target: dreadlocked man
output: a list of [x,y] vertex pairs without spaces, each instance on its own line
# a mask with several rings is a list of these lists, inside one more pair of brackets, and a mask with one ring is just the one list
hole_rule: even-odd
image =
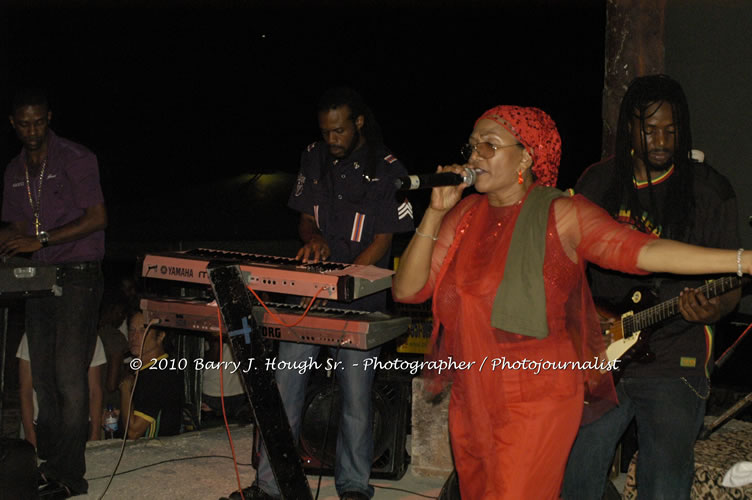
[[[637,466],[637,486],[640,498],[659,499],[689,499],[694,473],[694,443],[702,424],[709,390],[708,380],[713,344],[713,324],[735,307],[740,297],[739,288],[710,300],[697,290],[704,281],[663,274],[638,277],[590,266],[591,289],[597,302],[620,303],[626,298],[642,297],[641,304],[652,297],[656,304],[678,297],[680,314],[649,332],[646,354],[641,359],[626,364],[617,387],[619,406],[592,423],[581,428],[569,457],[562,494],[564,499],[593,500],[602,498],[610,465],[617,443],[632,420],[636,419],[639,450]],[[645,232],[698,245],[719,248],[737,248],[739,243],[735,194],[729,182],[700,158],[701,153],[692,151],[688,105],[680,85],[664,74],[637,78],[630,84],[620,108],[615,156],[588,168],[577,183],[576,190],[604,208],[617,220]],[[631,307],[616,308],[616,314],[627,312]],[[631,292],[641,286],[639,296]]]

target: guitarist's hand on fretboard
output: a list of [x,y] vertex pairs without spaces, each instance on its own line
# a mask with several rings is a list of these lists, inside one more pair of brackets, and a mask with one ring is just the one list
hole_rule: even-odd
[[705,324],[715,323],[720,319],[722,315],[720,297],[715,297],[709,300],[697,289],[686,288],[680,294],[678,302],[680,314],[686,321]]

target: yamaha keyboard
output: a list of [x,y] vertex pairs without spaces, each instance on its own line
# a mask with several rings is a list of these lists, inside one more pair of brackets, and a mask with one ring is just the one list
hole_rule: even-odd
[[347,302],[390,288],[392,271],[377,267],[329,262],[305,263],[292,258],[200,248],[183,252],[171,252],[148,254],[144,257],[141,274],[143,278],[165,280],[211,286],[208,271],[209,266],[228,265],[238,265],[246,285],[257,291],[270,292],[310,297]]
[[[261,331],[263,337],[275,340],[348,348],[362,350],[369,350],[385,343],[406,332],[411,321],[410,317],[394,317],[383,313],[341,309],[312,307],[300,323],[292,327],[287,327],[281,324],[261,306],[253,306],[253,317]],[[146,322],[158,319],[160,326],[207,332],[217,332],[219,328],[217,307],[215,302],[209,303],[197,301],[154,299],[142,299],[140,304]],[[299,305],[267,303],[268,307],[286,324],[293,324],[299,320],[305,308]]]

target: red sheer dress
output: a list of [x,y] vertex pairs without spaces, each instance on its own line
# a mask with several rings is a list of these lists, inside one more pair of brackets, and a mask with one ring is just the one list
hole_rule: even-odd
[[542,340],[499,330],[490,326],[491,309],[503,272],[511,237],[521,204],[505,207],[491,207],[486,196],[468,196],[445,217],[432,255],[431,272],[426,287],[405,302],[422,302],[433,296],[435,326],[429,359],[475,362],[471,367],[446,373],[424,372],[434,390],[441,390],[441,383],[452,381],[449,417],[451,442],[463,499],[557,499],[567,458],[581,421],[584,392],[615,399],[611,377],[596,370],[578,369],[564,362],[592,361],[604,349],[584,272],[586,261],[627,272],[642,273],[636,266],[638,251],[653,237],[628,229],[614,221],[606,212],[579,196],[554,200],[549,213],[544,269],[549,336]]

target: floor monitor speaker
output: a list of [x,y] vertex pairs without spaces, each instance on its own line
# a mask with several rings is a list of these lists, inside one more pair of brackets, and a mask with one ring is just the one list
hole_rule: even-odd
[[[376,380],[373,385],[372,399],[374,445],[374,456],[371,477],[386,479],[400,479],[406,471],[409,459],[406,449],[406,437],[410,411],[411,386],[409,378],[404,380]],[[308,473],[333,475],[337,435],[341,408],[341,395],[337,385],[331,383],[331,379],[313,380],[308,390],[302,418],[302,424],[299,448],[304,467]],[[331,411],[334,411],[334,417],[329,419]]]

